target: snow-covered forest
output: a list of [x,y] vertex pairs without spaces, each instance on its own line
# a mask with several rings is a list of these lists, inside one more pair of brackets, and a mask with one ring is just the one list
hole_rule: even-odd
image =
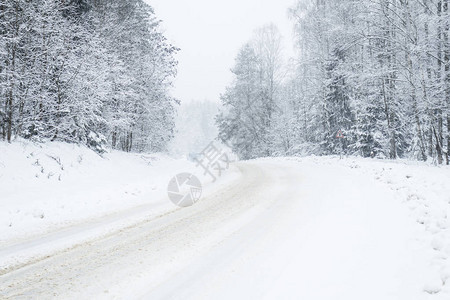
[[101,152],[105,146],[126,151],[159,151],[164,150],[173,133],[175,100],[167,93],[176,74],[177,63],[173,55],[179,50],[168,42],[159,27],[159,21],[151,7],[142,0],[123,1],[119,0],[77,0],[65,1],[43,0],[0,0],[0,137],[9,142],[17,136],[38,141],[46,140],[85,144]]
[[[267,25],[257,30],[248,43],[242,46],[232,70],[235,78],[222,96],[223,108],[217,118],[220,140],[233,145],[233,150],[243,158],[308,154],[325,155],[342,153],[367,157],[406,158],[449,164],[450,138],[450,79],[449,0],[383,0],[371,1],[341,0],[337,1],[301,0],[288,11],[295,30],[296,56],[286,60],[281,44],[283,38],[275,25]],[[169,43],[160,29],[159,20],[152,8],[142,0],[123,1],[115,0],[98,1],[90,0],[55,1],[49,0],[0,2],[0,136],[7,141],[19,137],[38,141],[47,140],[86,144],[100,152],[105,147],[127,151],[165,151],[174,133],[176,101],[169,93],[176,71],[177,62],[174,56],[179,49]]]
[[282,37],[274,25],[266,26],[255,32],[255,36],[239,51],[233,71],[235,79],[222,97],[224,107],[217,119],[222,140],[231,142],[235,151],[245,158],[251,158],[280,155],[314,154],[325,155],[342,153],[367,157],[406,158],[449,164],[450,138],[450,85],[449,0],[332,0],[301,1],[289,10],[295,30],[297,56],[284,63],[280,41]]

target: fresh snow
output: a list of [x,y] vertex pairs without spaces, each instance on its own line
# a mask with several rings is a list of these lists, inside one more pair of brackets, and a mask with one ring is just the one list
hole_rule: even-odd
[[[102,157],[83,147],[61,143],[34,144],[21,142],[12,144],[0,143],[0,282],[0,298],[13,298],[22,295],[44,298],[58,298],[227,299],[449,299],[450,253],[450,168],[414,162],[330,157],[272,158],[236,163],[214,184],[195,164],[185,159],[174,159],[162,154],[146,155],[116,152],[107,153]],[[190,208],[178,209],[168,199],[166,193],[167,183],[173,175],[187,171],[198,175],[205,184],[202,200]]]
[[[290,158],[260,160],[257,164],[276,176],[285,178],[271,188],[277,190],[275,201],[269,210],[252,219],[249,225],[242,228],[211,251],[195,260],[176,276],[142,298],[174,299],[378,299],[450,299],[450,291],[446,283],[449,265],[447,257],[450,249],[448,233],[444,215],[449,211],[450,181],[450,168],[439,168],[407,162],[396,163],[352,158],[341,160],[337,158]],[[429,230],[437,227],[441,228],[435,232]],[[427,204],[428,209],[422,209]]]
[[[219,181],[219,184],[212,186],[211,179],[203,175],[202,169],[186,159],[174,159],[164,154],[138,154],[115,151],[100,156],[86,147],[63,143],[34,144],[26,141],[10,144],[0,142],[0,273],[9,266],[28,262],[31,258],[36,259],[52,251],[65,249],[79,243],[137,223],[142,221],[178,209],[167,199],[167,186],[170,179],[178,173],[189,172],[199,176],[206,189],[224,184],[225,180]],[[232,180],[234,173],[230,170],[228,180]]]
[[175,160],[159,155],[128,154],[116,151],[106,154],[102,157],[85,147],[60,143],[50,143],[42,145],[36,145],[28,143],[0,143],[0,174],[2,197],[0,213],[1,244],[12,238],[31,236],[45,232],[53,227],[71,226],[75,223],[110,214],[124,209],[143,205],[156,204],[166,191],[164,186],[177,169],[191,169],[193,164],[180,160]]

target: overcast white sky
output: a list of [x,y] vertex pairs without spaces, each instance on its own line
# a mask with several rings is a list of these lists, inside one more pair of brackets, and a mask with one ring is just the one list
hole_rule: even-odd
[[284,37],[286,51],[290,54],[292,46],[292,26],[287,15],[287,10],[296,0],[160,0],[159,0],[146,0],[154,8],[158,18],[163,20],[163,29],[166,35],[173,44],[182,49],[177,57],[179,61],[178,75],[173,95],[182,101],[201,100],[219,101],[220,94],[224,92],[232,77],[229,70],[233,66],[235,57],[240,47],[251,38],[253,31],[257,28],[269,23],[277,25]]

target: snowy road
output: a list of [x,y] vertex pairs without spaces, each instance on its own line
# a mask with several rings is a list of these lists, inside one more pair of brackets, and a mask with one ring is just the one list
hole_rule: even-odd
[[[426,275],[426,260],[414,239],[414,229],[404,207],[394,201],[390,191],[370,178],[357,177],[348,170],[338,166],[321,166],[280,160],[240,163],[238,167],[242,174],[238,180],[205,197],[193,207],[181,209],[147,220],[63,251],[50,254],[44,259],[4,271],[0,276],[0,299],[54,298],[67,299],[259,299],[425,299],[433,296],[422,292]],[[21,247],[31,247],[29,243]]]

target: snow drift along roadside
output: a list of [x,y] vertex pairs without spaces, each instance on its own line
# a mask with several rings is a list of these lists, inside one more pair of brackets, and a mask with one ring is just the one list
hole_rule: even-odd
[[[384,215],[392,215],[392,209],[400,204],[407,213],[409,217],[417,225],[411,228],[414,232],[415,242],[418,242],[419,251],[428,258],[428,264],[423,272],[424,282],[423,291],[432,299],[450,299],[450,166],[437,166],[421,162],[402,160],[393,161],[350,157],[341,160],[335,157],[309,157],[307,158],[291,158],[292,161],[316,165],[320,168],[328,168],[332,169],[339,166],[352,172],[355,178],[361,178],[374,179],[374,193],[379,189],[389,189],[393,196],[384,208],[386,212],[380,211],[380,225],[386,222]],[[397,222],[401,222],[400,215]],[[371,198],[368,193],[366,197]],[[398,226],[394,222],[393,226]],[[369,189],[365,192],[370,193]],[[357,181],[353,182],[355,186]],[[350,176],[348,180],[352,180]]]
[[[100,156],[86,147],[58,142],[39,144],[22,141],[9,144],[0,141],[0,247],[21,241],[31,237],[82,223],[88,223],[102,217],[131,209],[142,210],[147,216],[159,214],[176,208],[167,198],[167,185],[171,177],[181,172],[191,172],[201,177],[203,171],[186,159],[175,159],[163,154],[139,154],[114,151]],[[209,183],[209,179],[203,176],[202,183]]]

